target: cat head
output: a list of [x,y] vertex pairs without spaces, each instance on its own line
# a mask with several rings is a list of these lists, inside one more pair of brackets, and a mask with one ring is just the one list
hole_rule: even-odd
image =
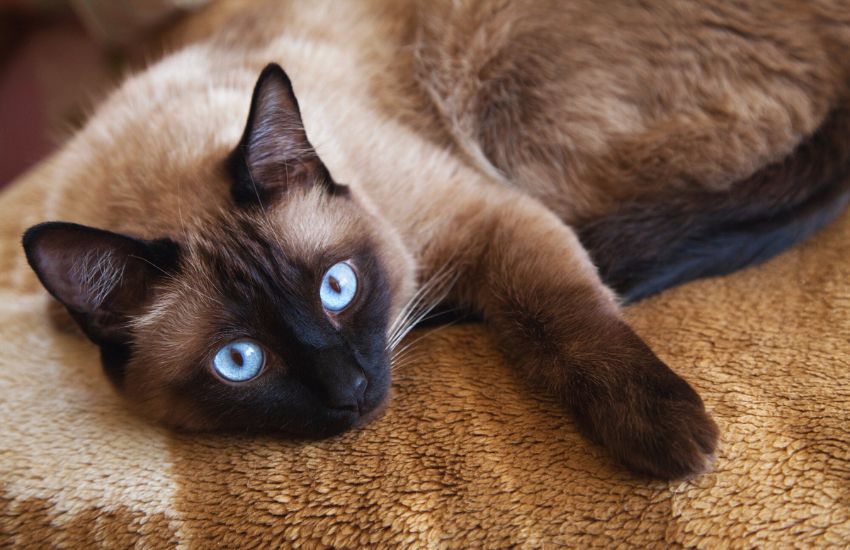
[[247,124],[239,144],[222,163],[230,185],[228,205],[190,231],[151,240],[70,223],[50,222],[31,227],[22,239],[28,261],[47,290],[65,306],[88,337],[100,346],[103,366],[115,386],[145,414],[181,428],[275,431],[310,437],[331,435],[366,422],[378,412],[388,396],[390,373],[387,332],[391,313],[397,311],[410,275],[399,239],[388,238],[386,228],[347,186],[336,183],[308,140],[290,81],[280,66],[270,65],[262,72],[254,90]]

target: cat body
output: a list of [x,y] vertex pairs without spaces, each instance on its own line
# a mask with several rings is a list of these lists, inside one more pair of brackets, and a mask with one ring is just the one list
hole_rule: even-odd
[[[696,276],[724,272],[773,254],[815,230],[839,212],[848,198],[841,177],[850,165],[845,109],[849,66],[839,55],[850,42],[850,13],[837,2],[696,3],[668,0],[650,5],[536,2],[403,2],[219,3],[197,17],[182,35],[183,47],[123,83],[57,156],[50,217],[67,222],[36,225],[23,238],[28,258],[42,282],[100,348],[106,372],[122,394],[145,415],[181,428],[278,431],[305,436],[324,436],[364,424],[378,414],[387,398],[392,360],[405,333],[440,302],[480,313],[510,360],[530,381],[553,393],[573,412],[580,428],[633,470],[668,479],[703,472],[716,448],[717,429],[694,390],[658,359],[621,318],[619,300],[599,276],[633,299]],[[264,359],[255,377],[237,381],[216,370],[221,350],[259,349]],[[356,280],[356,291],[340,309],[325,300],[328,282],[337,295]],[[741,255],[734,231],[746,236],[751,250]],[[693,249],[719,235],[722,246]],[[251,359],[240,352],[230,356],[243,368]],[[342,264],[347,276],[328,276]]]

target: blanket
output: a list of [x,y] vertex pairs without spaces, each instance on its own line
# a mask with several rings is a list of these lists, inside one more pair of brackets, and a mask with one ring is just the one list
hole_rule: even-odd
[[366,547],[671,547],[840,546],[850,539],[850,212],[806,243],[765,264],[730,276],[692,283],[628,308],[626,317],[655,350],[700,392],[723,433],[713,471],[688,482],[664,483],[636,477],[615,464],[601,448],[579,436],[572,420],[552,398],[526,386],[496,351],[484,326],[469,324],[416,333],[413,359],[395,376],[392,401],[385,415],[363,429],[322,441],[288,441],[272,437],[174,433],[130,414],[102,373],[96,347],[51,318],[48,299],[25,262],[18,239],[26,226],[43,220],[57,175],[47,160],[0,197],[0,546],[84,548],[107,547]]

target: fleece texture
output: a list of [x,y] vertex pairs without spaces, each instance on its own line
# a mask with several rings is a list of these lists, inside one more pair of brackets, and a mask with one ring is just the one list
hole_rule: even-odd
[[177,434],[145,422],[128,411],[101,373],[97,349],[50,312],[49,299],[26,264],[19,242],[24,228],[43,219],[55,175],[48,160],[0,197],[0,547],[211,547],[504,547],[681,547],[842,546],[850,537],[850,214],[808,242],[763,265],[726,277],[690,284],[629,308],[626,316],[655,351],[698,389],[723,433],[713,471],[689,482],[665,483],[635,477],[613,463],[604,450],[580,437],[572,420],[548,395],[526,386],[497,353],[484,327],[472,324],[415,334],[414,359],[395,375],[393,399],[385,415],[360,431],[318,442],[295,442],[266,437]]

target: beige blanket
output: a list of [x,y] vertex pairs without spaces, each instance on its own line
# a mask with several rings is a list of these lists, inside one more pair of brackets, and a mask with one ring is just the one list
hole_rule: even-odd
[[158,547],[184,543],[199,547],[306,546],[542,547],[685,546],[844,545],[850,537],[850,214],[798,248],[765,265],[729,277],[691,284],[631,308],[627,314],[640,334],[700,391],[723,432],[714,471],[693,481],[673,484],[638,479],[611,462],[603,450],[580,437],[571,419],[552,400],[525,387],[496,353],[482,326],[455,326],[423,337],[416,345],[417,359],[395,377],[393,401],[386,415],[362,430],[322,442],[288,442],[270,438],[173,434],[128,414],[101,372],[96,348],[73,333],[56,329],[47,316],[47,295],[39,288],[20,251],[19,236],[27,225],[42,220],[55,175],[46,163],[0,198],[0,545],[79,547]]

